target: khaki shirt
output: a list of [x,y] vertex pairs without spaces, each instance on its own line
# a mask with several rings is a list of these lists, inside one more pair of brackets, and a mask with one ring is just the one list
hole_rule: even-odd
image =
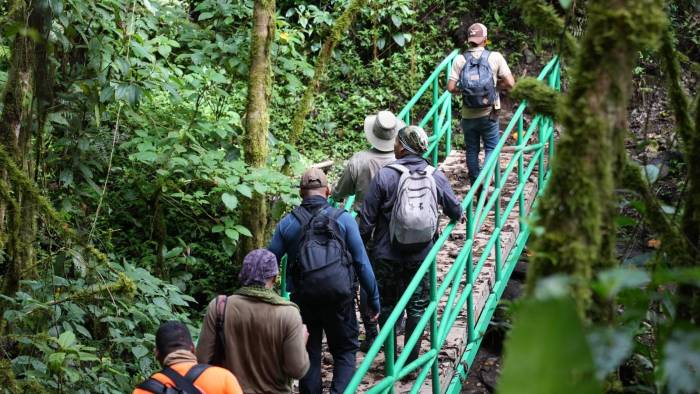
[[[488,62],[492,70],[494,79],[494,84],[497,84],[497,79],[506,77],[512,73],[508,66],[505,59],[501,53],[492,51],[488,59]],[[484,108],[470,108],[463,106],[461,112],[462,119],[471,119],[489,116],[491,109],[490,107]],[[458,56],[454,59],[449,78],[452,81],[459,81],[460,75],[463,68],[466,63],[466,59],[463,54]],[[476,47],[468,50],[474,58],[479,59],[483,51],[484,47]],[[500,98],[498,93],[494,105],[495,110],[500,109]]]
[[333,190],[332,198],[336,201],[341,201],[350,195],[355,194],[355,202],[353,208],[359,212],[362,207],[362,203],[365,194],[368,189],[372,179],[383,166],[395,160],[394,152],[382,152],[375,149],[372,149],[355,153],[348,162],[339,180]]

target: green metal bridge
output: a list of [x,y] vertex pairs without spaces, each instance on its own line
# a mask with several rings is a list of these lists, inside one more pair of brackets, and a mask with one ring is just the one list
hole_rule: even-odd
[[[463,197],[462,205],[466,215],[466,223],[449,222],[444,226],[438,239],[401,298],[358,368],[345,392],[393,393],[398,385],[402,392],[459,393],[475,358],[482,340],[515,266],[528,240],[531,229],[528,224],[528,217],[547,184],[550,172],[549,163],[554,151],[554,124],[552,118],[532,113],[526,114],[528,103],[523,101],[517,107],[496,148],[485,164],[475,183]],[[429,150],[424,156],[438,166],[443,160],[452,161],[465,153],[452,149],[452,95],[445,89],[453,60],[460,54],[455,50],[443,60],[398,115],[408,124],[413,123],[412,112],[427,111],[417,123],[431,133]],[[401,352],[394,348],[394,327],[419,283],[427,276],[430,287],[430,303],[412,336],[406,341]],[[558,57],[553,57],[541,71],[538,77],[556,90],[560,90],[560,65]],[[425,331],[429,337],[430,349],[424,349],[418,359],[406,365],[410,350],[414,348]],[[455,359],[447,359],[440,353],[448,346],[448,338],[459,341],[459,353]],[[443,251],[459,231],[462,240],[455,258]],[[418,376],[409,384],[400,380],[415,371]],[[284,275],[286,266],[282,266],[282,293],[286,296]],[[512,134],[516,136],[514,145],[506,145]],[[474,194],[480,185],[485,191],[478,196]],[[345,206],[349,209],[353,202],[351,197]]]

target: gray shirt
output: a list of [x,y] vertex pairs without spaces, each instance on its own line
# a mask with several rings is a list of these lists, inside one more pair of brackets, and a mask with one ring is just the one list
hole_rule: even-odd
[[348,162],[339,180],[333,190],[332,198],[336,201],[341,201],[351,195],[355,194],[355,203],[353,207],[358,213],[362,208],[362,204],[366,192],[373,178],[383,166],[395,160],[394,152],[382,152],[373,148],[372,149],[359,152],[353,155]]

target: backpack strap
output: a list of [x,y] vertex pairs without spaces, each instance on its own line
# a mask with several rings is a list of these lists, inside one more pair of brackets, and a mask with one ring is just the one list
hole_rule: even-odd
[[401,164],[395,163],[391,163],[393,164],[388,164],[387,167],[389,167],[397,171],[401,174],[410,174],[410,170],[405,166]]
[[176,387],[186,394],[203,394],[199,389],[195,387],[192,381],[181,375],[171,368],[167,367],[160,372],[172,380]]
[[200,377],[203,372],[209,368],[210,368],[210,365],[204,364],[197,364],[190,368],[190,369],[185,376],[185,379],[187,379],[192,382],[194,382]]
[[165,393],[167,387],[161,382],[151,377],[136,386],[137,388],[149,392],[157,394]]
[[299,222],[302,228],[305,228],[309,224],[312,219],[314,215],[303,207],[299,206],[300,207],[295,208],[291,213]]
[[484,49],[481,55],[480,60],[483,64],[483,62],[487,62],[490,55],[491,55],[491,51]]
[[325,206],[313,212],[311,212],[305,208],[301,206],[299,206],[291,212],[294,217],[300,222],[302,229],[306,229],[306,228],[310,223],[316,215],[326,210],[329,206]]
[[434,174],[436,170],[436,168],[430,165],[429,165],[422,171],[425,171],[427,176],[432,177]]
[[215,324],[215,345],[214,354],[212,362],[217,365],[222,365],[225,358],[225,336],[224,329],[226,305],[227,305],[228,296],[224,295],[218,295],[216,299],[215,310],[216,319]]

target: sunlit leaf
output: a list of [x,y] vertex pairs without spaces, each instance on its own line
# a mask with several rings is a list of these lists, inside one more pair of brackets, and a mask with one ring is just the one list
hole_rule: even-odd
[[235,196],[229,193],[223,193],[221,198],[223,202],[227,209],[231,211],[235,210],[238,205],[238,198]]

